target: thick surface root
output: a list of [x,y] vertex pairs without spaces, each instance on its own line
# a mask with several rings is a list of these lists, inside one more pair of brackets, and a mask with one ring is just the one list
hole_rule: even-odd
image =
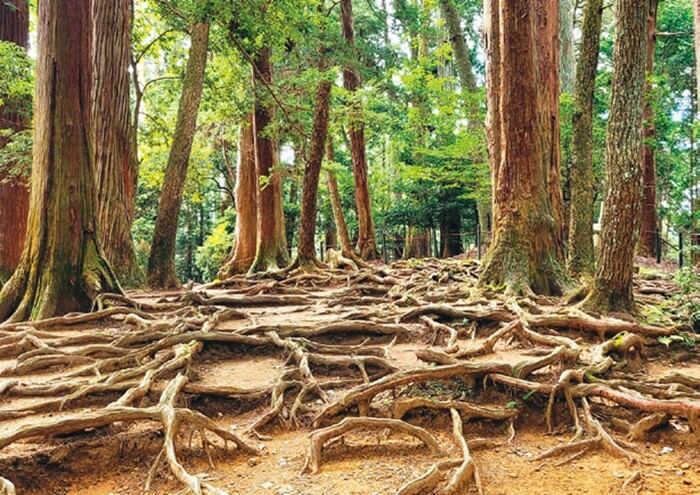
[[[644,441],[652,433],[680,423],[696,436],[700,414],[700,379],[677,371],[660,378],[645,373],[646,360],[661,349],[656,338],[674,335],[682,325],[655,326],[585,313],[559,299],[507,298],[473,288],[479,273],[479,263],[451,261],[398,262],[388,267],[372,267],[337,252],[329,268],[306,273],[277,272],[234,276],[224,281],[157,296],[106,294],[96,299],[94,311],[33,322],[0,325],[0,442],[0,449],[31,439],[51,437],[60,442],[60,436],[108,426],[119,432],[136,423],[154,423],[162,432],[163,445],[144,481],[147,490],[156,490],[160,471],[168,471],[187,493],[223,495],[227,491],[189,472],[178,440],[183,429],[201,438],[202,450],[212,465],[211,449],[233,443],[239,452],[258,455],[259,449],[245,434],[264,439],[278,428],[320,428],[311,433],[304,471],[319,471],[323,447],[359,430],[380,430],[417,438],[435,455],[445,455],[420,476],[398,488],[397,494],[456,493],[482,489],[472,450],[482,443],[467,438],[463,429],[483,420],[511,429],[511,441],[525,412],[534,413],[521,397],[534,396],[550,433],[571,426],[574,432],[570,441],[544,452],[537,460],[565,464],[595,448],[629,461],[636,461],[632,446],[606,430],[606,408],[614,405],[628,413],[628,419],[615,422],[631,440]],[[277,373],[268,383],[246,389],[232,375],[229,383],[208,383],[201,374],[213,360],[247,359],[256,354],[278,361]],[[238,436],[201,403],[235,403],[231,410],[248,412]],[[448,433],[434,431],[441,422],[413,425],[427,416],[450,416],[453,448],[439,444]],[[659,290],[647,283],[637,285],[649,297],[665,297],[675,292],[671,286]],[[1,473],[0,494],[15,494],[13,473]],[[419,361],[405,359],[408,343]]]

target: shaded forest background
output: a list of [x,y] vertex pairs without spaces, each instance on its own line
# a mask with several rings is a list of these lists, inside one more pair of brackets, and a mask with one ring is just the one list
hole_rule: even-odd
[[[137,263],[146,272],[167,162],[171,152],[195,19],[208,19],[210,26],[203,91],[194,129],[175,247],[175,270],[181,281],[212,281],[229,256],[234,239],[236,220],[234,192],[240,129],[253,105],[250,59],[263,48],[270,51],[274,77],[257,95],[275,108],[267,133],[279,144],[280,160],[270,174],[281,179],[287,248],[297,252],[301,191],[313,120],[315,89],[320,79],[331,81],[329,142],[332,150],[322,164],[336,179],[351,241],[357,241],[359,230],[350,151],[350,135],[360,112],[365,132],[372,214],[377,244],[390,258],[456,255],[474,248],[477,227],[488,242],[491,221],[488,208],[491,194],[484,119],[486,110],[485,55],[481,41],[482,1],[404,0],[354,3],[354,49],[343,38],[340,8],[317,9],[316,2],[278,1],[261,10],[254,1],[234,11],[225,2],[139,1],[134,2],[133,28],[126,39],[129,66],[130,118],[137,148],[138,178],[132,233]],[[648,95],[655,131],[644,142],[655,154],[659,228],[664,238],[676,244],[678,231],[691,232],[697,222],[696,92],[692,1],[666,0],[659,3],[653,68]],[[561,31],[561,181],[566,217],[570,193],[573,92],[584,5],[563,1]],[[596,219],[602,197],[606,129],[612,72],[613,8],[604,7],[593,112]],[[34,67],[34,41],[28,55],[14,44],[3,41],[0,45],[0,88],[4,107],[30,121]],[[4,131],[0,157],[4,187],[28,180],[31,161],[31,129],[21,125]],[[339,245],[325,171],[320,182],[316,249]],[[360,86],[351,92],[342,86],[343,68],[350,66],[359,74]],[[455,51],[455,19],[467,52]],[[664,244],[664,256],[675,260],[678,251]],[[319,53],[325,61],[319,68]]]

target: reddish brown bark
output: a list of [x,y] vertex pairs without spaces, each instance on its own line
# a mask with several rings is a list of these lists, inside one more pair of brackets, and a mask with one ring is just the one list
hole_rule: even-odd
[[644,91],[644,77],[647,37],[646,23],[650,0],[618,0],[615,7],[616,23],[613,58],[612,94],[608,124],[606,155],[606,182],[602,222],[601,243],[596,273],[591,291],[584,302],[584,306],[602,313],[617,312],[634,313],[635,307],[633,292],[634,251],[638,233],[642,171],[641,157],[642,141],[641,137]]
[[[340,246],[344,256],[348,257],[352,256],[353,251],[352,244],[347,228],[343,213],[342,205],[337,180],[333,171],[327,169],[326,176],[336,229],[337,234],[340,239]],[[327,147],[327,157],[329,161],[334,161],[334,154],[331,140],[329,140]]]
[[500,93],[501,159],[495,182],[494,235],[480,283],[502,288],[511,293],[524,294],[532,292],[544,294],[557,294],[562,292],[562,272],[557,255],[557,225],[552,210],[552,200],[548,186],[550,163],[545,160],[539,106],[542,102],[538,95],[538,63],[535,36],[537,19],[535,5],[529,2],[511,2],[504,0],[500,2]]
[[563,201],[560,177],[560,133],[559,110],[560,81],[559,40],[559,3],[549,0],[537,0],[537,26],[538,94],[540,101],[540,117],[544,159],[547,165],[548,179],[548,189],[550,197],[551,209],[555,223],[555,245],[556,255],[560,263],[564,263],[564,242]]
[[658,228],[656,197],[656,176],[655,145],[656,133],[650,93],[652,89],[650,79],[654,69],[654,54],[656,43],[656,29],[658,5],[658,0],[650,0],[646,26],[647,30],[647,47],[646,66],[647,80],[645,86],[645,100],[643,114],[643,128],[642,132],[643,144],[642,152],[643,174],[643,183],[640,236],[637,248],[640,256],[651,257],[655,256],[656,246],[655,232]]
[[256,56],[253,75],[259,91],[256,98],[254,114],[254,126],[257,176],[259,188],[257,197],[258,205],[256,257],[249,272],[257,272],[286,267],[290,262],[287,246],[283,205],[281,176],[275,169],[279,163],[279,152],[276,138],[269,135],[268,126],[273,122],[273,108],[263,98],[263,82],[270,86],[272,79],[271,49],[263,48]]
[[[354,101],[351,110],[352,119],[349,130],[354,179],[355,183],[355,194],[359,227],[357,248],[361,257],[367,260],[377,259],[378,255],[374,230],[368,180],[368,169],[366,153],[366,146],[361,104]],[[355,41],[352,0],[340,0],[343,37],[348,45],[354,48]],[[353,93],[358,89],[360,83],[359,74],[352,64],[348,64],[343,70],[344,87],[348,92]]]
[[90,148],[91,40],[91,9],[89,0],[42,0],[39,5],[38,31],[39,35],[36,79],[31,203],[25,247],[19,264],[12,277],[0,293],[0,320],[18,321],[28,319],[42,319],[69,312],[89,310],[96,296],[102,291],[121,292],[119,285],[101,252],[96,235],[95,172],[91,162]]
[[[496,192],[501,156],[501,114],[500,93],[501,77],[500,73],[501,67],[500,40],[500,0],[484,0],[484,24],[483,35],[486,54],[486,72],[487,104],[486,125],[487,143],[490,167],[492,191]],[[497,206],[495,200],[495,194],[492,193],[492,218],[497,217]]]
[[130,82],[129,69],[131,57],[131,28],[132,0],[93,0],[93,88],[92,92],[93,158],[97,172],[97,190],[100,245],[119,280],[126,286],[137,286],[145,283],[145,278],[137,264],[131,232],[134,216],[136,188],[138,177],[138,164],[130,111]]
[[253,124],[253,114],[251,113],[239,130],[239,138],[238,161],[236,176],[235,197],[236,216],[235,239],[231,258],[218,274],[219,278],[223,279],[236,274],[245,273],[249,270],[255,257],[257,241],[257,193],[258,189],[255,154],[255,140]]
[[311,146],[308,160],[305,167],[302,194],[302,199],[300,219],[299,240],[297,264],[303,267],[307,265],[312,266],[318,265],[318,260],[316,256],[315,241],[318,189],[320,173],[327,141],[330,103],[332,85],[331,81],[323,80],[317,84],[314,117],[311,138]]
[[[3,184],[4,175],[0,172],[0,229],[0,285],[9,278],[19,262],[23,250],[29,204],[29,192],[27,184],[16,181]],[[26,49],[28,45],[29,29],[29,17],[27,0],[11,0],[12,7],[0,1],[0,40],[12,42]],[[18,131],[24,129],[28,124],[26,118],[20,115],[4,112],[0,105],[0,130],[11,129]],[[0,147],[4,146],[3,138],[0,138]]]
[[195,23],[191,28],[191,42],[178,111],[177,120],[158,208],[153,240],[148,263],[148,282],[150,286],[166,288],[181,286],[175,271],[175,255],[177,228],[187,174],[190,155],[196,128],[196,122],[203,88],[206,66],[209,35],[209,25],[205,23]]

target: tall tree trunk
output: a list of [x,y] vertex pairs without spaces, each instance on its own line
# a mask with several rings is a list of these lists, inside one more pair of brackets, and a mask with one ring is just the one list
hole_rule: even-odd
[[558,294],[562,292],[562,271],[557,258],[557,226],[552,210],[551,198],[548,188],[549,163],[545,163],[539,114],[537,49],[535,41],[535,31],[537,19],[534,2],[515,2],[500,0],[501,120],[501,161],[494,191],[495,204],[494,235],[480,283],[505,288],[508,293],[524,294],[533,292],[543,294]]
[[178,222],[187,174],[191,150],[195,134],[197,117],[202,94],[207,58],[209,27],[207,23],[200,22],[192,25],[190,29],[191,41],[179,105],[176,124],[158,209],[154,234],[148,264],[148,282],[150,286],[165,288],[179,287],[180,283],[175,270],[175,253]]
[[[368,179],[368,171],[364,125],[362,114],[361,103],[355,101],[351,110],[353,118],[349,129],[353,170],[355,185],[355,194],[359,227],[358,250],[361,257],[366,260],[372,260],[378,257],[371,207]],[[352,0],[340,0],[343,37],[348,45],[354,48],[354,32]],[[359,86],[359,76],[351,61],[343,70],[344,88],[351,93],[355,92]]]
[[583,305],[601,313],[618,312],[633,313],[635,309],[633,291],[633,262],[635,245],[638,233],[642,178],[641,151],[642,144],[641,135],[644,93],[644,79],[647,37],[646,25],[650,0],[618,0],[615,7],[616,30],[614,39],[612,93],[608,125],[606,156],[606,183],[602,221],[601,244],[596,273],[591,290]]
[[137,264],[131,230],[133,224],[138,167],[131,120],[129,67],[131,58],[131,28],[132,0],[93,0],[93,86],[92,91],[93,159],[97,173],[97,188],[99,231],[99,238],[106,257],[121,283],[126,286],[137,286],[145,283],[145,277]]
[[[338,235],[340,239],[341,247],[344,256],[348,257],[352,255],[353,251],[352,242],[350,238],[345,220],[343,214],[342,204],[337,181],[335,175],[332,170],[326,170],[326,176],[336,229]],[[332,142],[329,138],[327,149],[327,157],[329,161],[334,161],[334,156]]]
[[441,222],[441,256],[445,258],[456,256],[463,253],[462,241],[460,236],[461,232],[461,217],[459,207],[454,206],[445,210]]
[[[256,159],[256,166],[259,188],[257,198],[258,202],[257,235],[256,257],[250,269],[251,273],[286,267],[290,262],[286,238],[281,176],[275,169],[279,163],[279,154],[278,145],[274,137],[268,135],[267,128],[273,121],[273,108],[267,105],[258,94],[255,105],[254,118],[254,128]],[[271,49],[263,48],[257,55],[253,72],[255,81],[260,87],[263,82],[272,84]]]
[[219,271],[218,278],[224,279],[236,274],[246,273],[250,268],[255,257],[257,241],[257,198],[258,186],[256,168],[253,117],[251,112],[239,131],[239,142],[235,192],[236,221],[234,245],[231,258],[225,266]]
[[463,31],[461,27],[461,18],[454,4],[454,0],[440,0],[440,7],[447,29],[455,63],[463,92],[473,93],[477,89],[468,49]]
[[570,94],[574,93],[576,66],[574,36],[574,31],[575,3],[573,0],[560,0],[559,9],[559,48],[560,72],[561,92]]
[[649,0],[649,12],[647,18],[647,44],[645,97],[643,115],[643,147],[642,151],[643,173],[643,186],[640,233],[638,251],[641,256],[648,257],[654,257],[656,249],[655,233],[658,227],[657,217],[656,188],[655,142],[656,134],[651,97],[652,86],[649,79],[654,72],[654,54],[656,43],[656,31],[658,4],[659,0]]
[[38,29],[39,33],[35,101],[32,185],[26,242],[20,262],[12,277],[0,293],[0,320],[16,321],[45,318],[74,311],[87,311],[100,292],[121,292],[121,288],[99,247],[96,222],[95,173],[91,160],[89,140],[90,136],[91,52],[91,0],[42,0],[39,5]]
[[[2,184],[4,174],[0,174],[0,239],[0,285],[9,279],[19,262],[23,250],[29,205],[29,190],[27,184],[16,181],[10,183]],[[23,48],[28,49],[29,27],[29,16],[27,0],[11,0],[12,7],[0,1],[0,40],[14,43]],[[18,131],[27,126],[27,119],[21,115],[9,114],[0,105],[0,130],[11,129]],[[4,139],[0,137],[0,148],[5,145]]]
[[497,183],[501,161],[501,95],[500,91],[501,79],[500,14],[500,0],[484,0],[484,9],[483,40],[486,53],[486,77],[487,99],[486,130],[491,180],[492,194],[491,209],[493,218],[497,217],[497,206],[494,193],[497,189]]
[[540,119],[544,158],[548,171],[547,181],[551,205],[551,209],[555,223],[555,252],[560,264],[565,264],[563,217],[563,201],[560,176],[561,168],[559,105],[560,95],[559,66],[559,10],[558,1],[546,0],[537,0],[537,36],[538,84],[540,103]]
[[317,208],[318,188],[320,173],[327,141],[330,102],[332,82],[324,79],[317,84],[314,117],[311,138],[311,144],[308,161],[305,167],[302,194],[297,264],[302,268],[309,267],[314,268],[320,263],[316,256],[315,239]]
[[594,269],[594,246],[593,242],[594,202],[593,133],[593,115],[595,83],[599,53],[603,0],[587,0],[585,7],[574,91],[574,111],[572,119],[572,161],[570,177],[571,197],[571,207],[568,252],[568,267],[572,276],[577,277],[581,275],[592,274]]
[[[481,130],[483,125],[480,114],[480,101],[472,95],[477,91],[477,87],[465,38],[461,25],[461,19],[453,0],[441,0],[440,6],[447,28],[454,59],[463,93],[467,98],[469,124],[475,132]],[[487,185],[483,186],[479,183],[478,189],[479,195],[478,207],[480,218],[484,219],[489,215],[491,207],[490,202],[490,192]],[[461,240],[449,238],[451,242],[440,242],[444,246],[441,250],[443,256],[447,257],[462,254]],[[450,211],[446,212],[448,224],[450,222],[449,217],[454,217],[455,212]],[[459,216],[458,208],[455,215]]]

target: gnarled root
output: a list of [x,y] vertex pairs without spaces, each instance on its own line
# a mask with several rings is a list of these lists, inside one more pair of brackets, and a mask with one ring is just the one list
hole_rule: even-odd
[[221,495],[225,492],[189,474],[177,459],[175,452],[175,436],[180,422],[185,421],[202,431],[209,430],[225,441],[231,441],[242,450],[251,453],[258,453],[257,448],[249,444],[233,433],[221,427],[200,413],[175,406],[176,401],[187,381],[187,376],[180,374],[165,388],[157,405],[145,408],[138,408],[113,405],[104,409],[42,420],[33,424],[26,424],[0,435],[0,449],[22,439],[71,433],[112,424],[118,422],[141,421],[157,421],[163,425],[164,437],[164,453],[165,459],[175,477],[189,488],[193,493]]
[[[567,444],[556,446],[546,451],[532,460],[539,460],[559,455],[587,450],[593,447],[602,448],[614,455],[620,457],[625,457],[630,463],[635,462],[635,457],[622,447],[609,434],[603,427],[598,420],[593,417],[590,411],[590,407],[586,398],[582,398],[581,400],[584,417],[587,427],[595,436],[591,438],[576,441]],[[575,439],[579,436],[578,434],[573,438]]]
[[302,473],[306,472],[317,473],[319,468],[321,460],[321,451],[324,445],[330,440],[341,436],[354,429],[391,429],[410,435],[420,440],[436,455],[442,455],[442,451],[436,439],[427,430],[396,419],[391,419],[367,417],[349,417],[336,424],[313,432],[310,436],[311,441]]

